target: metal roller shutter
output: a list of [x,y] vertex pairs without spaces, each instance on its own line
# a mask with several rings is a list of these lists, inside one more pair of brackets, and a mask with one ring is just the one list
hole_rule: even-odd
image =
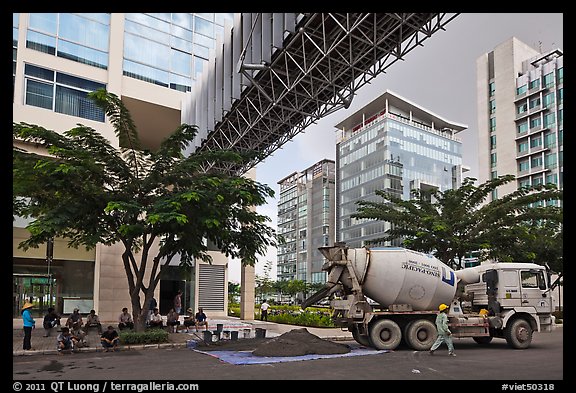
[[198,306],[206,310],[224,311],[225,283],[225,265],[219,265],[199,264],[198,295],[199,293]]

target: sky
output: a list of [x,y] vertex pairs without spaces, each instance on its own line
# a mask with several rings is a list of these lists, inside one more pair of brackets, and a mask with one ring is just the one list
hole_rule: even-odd
[[[457,135],[462,140],[463,164],[471,169],[465,176],[477,178],[478,156],[476,146],[477,119],[476,100],[476,59],[484,54],[491,51],[501,43],[513,37],[543,52],[558,48],[563,49],[563,13],[462,13],[445,26],[445,31],[439,31],[423,42],[423,46],[415,48],[405,56],[405,60],[394,63],[382,74],[360,89],[348,109],[342,109],[322,119],[310,126],[256,166],[256,180],[271,187],[275,192],[275,198],[269,198],[267,204],[256,208],[259,213],[270,217],[269,225],[277,230],[277,204],[280,193],[277,181],[296,171],[301,171],[325,158],[335,160],[336,150],[336,125],[386,91],[390,90],[452,122],[467,125],[467,129]],[[266,255],[260,257],[256,265],[256,276],[266,276],[265,266],[268,261],[272,261],[272,268],[268,274],[269,279],[276,280],[276,248],[270,247]],[[240,261],[232,259],[229,263],[229,281],[240,283]]]

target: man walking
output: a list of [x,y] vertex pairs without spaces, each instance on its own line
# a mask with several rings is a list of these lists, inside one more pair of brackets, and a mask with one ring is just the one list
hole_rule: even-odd
[[451,335],[452,334],[448,326],[448,317],[449,307],[445,304],[440,304],[439,309],[440,312],[437,314],[436,321],[436,325],[438,336],[436,340],[429,351],[430,355],[433,355],[435,351],[441,344],[445,342],[448,348],[449,356],[455,356],[453,343]]
[[267,321],[268,309],[270,306],[265,300],[261,305],[261,321]]

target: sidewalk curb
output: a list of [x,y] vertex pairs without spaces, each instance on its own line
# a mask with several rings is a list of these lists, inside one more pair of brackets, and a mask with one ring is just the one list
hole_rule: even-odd
[[[118,351],[142,350],[176,348],[187,348],[187,343],[159,343],[157,344],[148,344],[126,345],[122,345],[118,347]],[[53,355],[58,354],[58,350],[48,350],[38,351],[34,350],[30,351],[18,350],[20,351],[13,351],[13,356],[23,356],[46,355]],[[74,353],[80,353],[84,352],[91,353],[104,353],[106,352],[104,348],[98,348],[89,347],[85,348],[80,348]],[[352,339],[347,337],[331,336],[333,337],[323,337],[324,340],[333,341],[349,341]],[[199,341],[198,339],[193,341]]]
[[[186,347],[186,343],[160,343],[158,344],[151,344],[129,345],[122,345],[118,347],[118,351],[142,350]],[[21,350],[17,351],[13,351],[13,357],[20,356],[48,355],[53,355],[58,354],[58,350],[30,350],[28,351]],[[106,353],[105,348],[93,348],[89,347],[87,348],[81,348],[77,349],[74,353]]]

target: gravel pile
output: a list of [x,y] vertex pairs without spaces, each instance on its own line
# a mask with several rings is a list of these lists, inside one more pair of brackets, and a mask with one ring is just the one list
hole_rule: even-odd
[[344,354],[352,351],[348,345],[337,343],[323,339],[310,333],[306,328],[298,328],[285,333],[277,337],[271,338],[255,338],[235,340],[222,340],[215,342],[204,343],[200,341],[197,348],[203,351],[250,351],[254,356],[269,357],[284,357],[299,356],[313,354]]
[[272,357],[299,356],[313,354],[344,354],[350,352],[350,348],[346,345],[324,340],[315,335],[311,334],[305,327],[300,329],[294,329],[277,337],[268,340],[260,345],[252,352],[254,356]]

